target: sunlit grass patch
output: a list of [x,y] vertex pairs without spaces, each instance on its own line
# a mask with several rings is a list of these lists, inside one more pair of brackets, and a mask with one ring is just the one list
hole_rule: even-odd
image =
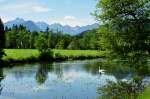
[[[52,50],[54,54],[53,57],[55,59],[78,59],[82,58],[80,59],[93,58],[97,58],[103,56],[104,56],[104,52],[95,50],[54,50],[56,49]],[[40,52],[38,50],[34,49],[5,49],[6,56],[3,57],[3,60],[25,60],[30,59],[31,61],[33,57],[34,58],[38,59],[40,55]]]
[[39,56],[39,51],[34,49],[5,49],[6,56],[3,57],[4,60],[11,59],[17,60],[21,60],[26,59],[32,57],[38,58]]

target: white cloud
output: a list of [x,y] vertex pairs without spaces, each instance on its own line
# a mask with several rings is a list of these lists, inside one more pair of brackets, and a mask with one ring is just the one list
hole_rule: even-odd
[[67,20],[74,20],[77,19],[73,16],[65,16],[64,19]]
[[92,19],[81,19],[77,18],[74,16],[65,16],[62,18],[58,19],[54,21],[51,21],[51,23],[59,23],[63,25],[69,25],[74,27],[75,26],[83,26],[88,24],[92,24],[96,22]]
[[53,10],[49,8],[44,6],[34,5],[36,6],[32,6],[31,9],[36,12],[48,12]]
[[[41,4],[33,2],[28,2],[26,3],[14,3],[2,4],[0,8],[0,17],[2,18],[3,22],[8,22],[6,21],[12,20],[18,17],[24,18],[24,19],[36,21],[36,20],[40,18],[38,17],[31,17],[35,15],[40,16],[46,14],[51,11],[52,11],[52,9],[48,7],[43,4]],[[1,3],[2,0],[0,0]],[[42,21],[44,21],[43,18]],[[45,14],[40,14],[43,13]]]
[[52,9],[47,7],[44,5],[39,4],[37,3],[38,4],[34,3],[29,3],[21,4],[23,3],[19,4],[15,4],[17,3],[13,4],[2,5],[0,11],[1,12],[5,13],[8,12],[11,14],[12,13],[18,13],[22,14],[27,13],[36,13],[47,12],[52,11]]

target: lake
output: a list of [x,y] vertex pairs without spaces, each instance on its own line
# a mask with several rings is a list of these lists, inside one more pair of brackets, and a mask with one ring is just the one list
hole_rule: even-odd
[[[97,92],[97,89],[106,85],[108,80],[112,81],[123,80],[127,80],[131,78],[135,75],[137,75],[136,71],[128,67],[125,67],[118,64],[116,67],[115,65],[109,66],[105,60],[101,59],[95,59],[91,60],[69,61],[62,62],[46,63],[25,64],[23,65],[18,65],[11,68],[1,68],[0,71],[0,98],[3,99],[95,99],[102,95]],[[103,69],[106,71],[103,73],[99,73],[99,68]]]

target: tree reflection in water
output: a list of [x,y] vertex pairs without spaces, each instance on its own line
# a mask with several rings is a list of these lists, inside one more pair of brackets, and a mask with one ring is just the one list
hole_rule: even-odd
[[47,81],[48,76],[48,72],[52,71],[53,67],[52,68],[52,64],[40,64],[40,65],[36,74],[36,79],[39,84],[41,84],[45,83],[46,79]]
[[[124,67],[129,69],[133,71],[131,72],[134,73],[133,77],[125,78],[125,75],[123,78],[123,75],[119,77],[119,79],[117,79],[117,82],[108,81],[106,85],[101,88],[98,88],[98,93],[100,93],[101,94],[100,99],[136,99],[136,98],[140,93],[144,91],[144,90],[149,84],[148,79],[145,78],[150,75],[149,70],[150,69],[149,64],[147,60],[147,57],[141,55],[137,57],[128,57],[128,59],[126,59],[119,61],[119,59],[118,59],[115,61],[107,62],[106,64],[104,61],[104,65],[101,61],[101,67],[103,67],[107,69],[110,73],[112,73],[111,71],[114,67],[116,71],[113,70],[113,75],[114,74],[115,74],[114,72],[117,72],[116,78],[118,78],[119,75],[117,75],[123,73],[127,74],[129,73],[125,73],[126,69],[122,70],[119,66]],[[110,66],[108,67],[110,68],[106,68],[106,67]],[[119,69],[116,69],[117,68]],[[118,73],[119,72],[121,73]]]
[[58,65],[52,65],[54,66],[53,69],[54,73],[56,74],[58,79],[62,79],[63,77],[63,69],[61,64],[56,64]]
[[2,84],[1,86],[1,82],[4,78],[3,72],[3,68],[0,68],[0,96],[3,89]]
[[46,82],[44,81],[46,81],[48,77],[48,73],[51,72],[55,73],[57,76],[57,78],[62,79],[63,77],[62,78],[63,74],[63,70],[61,64],[57,64],[57,65],[56,67],[55,63],[48,63],[50,64],[44,63],[46,64],[40,64],[40,65],[36,74],[36,80],[38,84],[42,84]]

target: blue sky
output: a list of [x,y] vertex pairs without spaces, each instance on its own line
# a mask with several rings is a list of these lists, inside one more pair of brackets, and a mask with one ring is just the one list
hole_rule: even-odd
[[42,21],[46,22],[50,24],[55,23],[60,23],[63,25],[69,25],[74,26],[78,25],[81,26],[89,24],[95,23],[94,17],[89,14],[95,10],[95,6],[97,2],[97,0],[0,0],[0,5],[1,3],[0,10],[0,15],[4,21],[5,22],[9,20],[12,20],[18,17],[27,20],[32,20],[37,22],[38,21]]

